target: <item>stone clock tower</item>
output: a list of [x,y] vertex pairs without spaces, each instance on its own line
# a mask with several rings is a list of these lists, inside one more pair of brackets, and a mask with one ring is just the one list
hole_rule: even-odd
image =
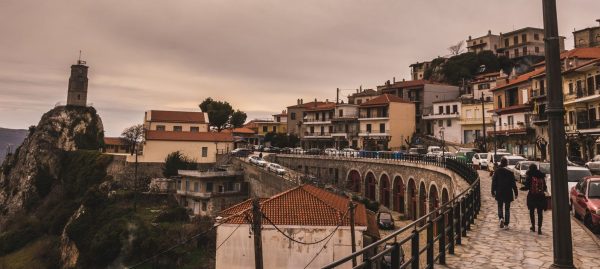
[[71,74],[69,80],[67,102],[67,106],[87,106],[87,96],[88,80],[87,76],[88,70],[88,66],[85,66],[86,62],[78,59],[77,64],[71,65]]

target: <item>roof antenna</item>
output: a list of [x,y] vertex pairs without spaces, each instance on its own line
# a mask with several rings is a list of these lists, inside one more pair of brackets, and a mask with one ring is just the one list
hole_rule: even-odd
[[86,64],[86,61],[82,61],[81,58],[82,51],[80,49],[79,51],[79,55],[78,62],[77,60],[78,65],[82,65]]

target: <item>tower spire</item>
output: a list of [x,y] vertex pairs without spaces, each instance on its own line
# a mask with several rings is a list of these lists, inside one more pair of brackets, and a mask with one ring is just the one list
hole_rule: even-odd
[[82,51],[80,49],[79,51],[79,55],[77,63],[79,65],[85,65],[86,63],[86,61],[81,60]]

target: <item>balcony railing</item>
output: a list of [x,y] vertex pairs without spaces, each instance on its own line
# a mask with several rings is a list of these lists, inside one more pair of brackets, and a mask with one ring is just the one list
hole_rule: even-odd
[[312,118],[311,118],[304,119],[303,123],[330,123],[332,119],[330,118],[318,118],[320,119]]
[[390,131],[389,129],[387,130],[372,130],[370,131],[362,130],[359,132],[359,136],[368,138],[371,137],[386,136],[390,136]]
[[456,118],[460,116],[459,112],[454,112],[452,113],[431,114],[423,114],[423,119],[441,119],[452,118]]
[[331,137],[332,133],[328,132],[304,132],[304,137],[307,138],[312,138],[310,137],[317,138],[327,138]]
[[544,122],[548,120],[547,114],[543,113],[545,114],[532,114],[530,118],[531,122],[533,123],[540,122]]
[[578,121],[576,125],[577,129],[578,130],[591,129],[600,128],[600,120],[595,120],[591,121]]
[[361,112],[359,115],[359,118],[363,119],[378,118],[387,118],[389,117],[389,113],[371,113],[369,114],[365,112]]

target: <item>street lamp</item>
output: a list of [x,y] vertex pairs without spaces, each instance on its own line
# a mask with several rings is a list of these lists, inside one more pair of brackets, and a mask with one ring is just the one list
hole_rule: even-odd
[[496,161],[497,153],[497,140],[496,127],[498,120],[499,116],[495,111],[492,115],[493,125],[494,144],[494,155],[492,159],[495,166],[497,159]]
[[487,152],[486,134],[486,130],[485,113],[484,93],[485,92],[481,91],[481,95],[480,99],[482,107],[482,117],[483,139],[483,143],[484,151]]
[[444,150],[445,145],[444,134],[445,128],[443,127],[441,127],[439,131],[440,137],[442,141],[442,159],[444,158],[445,154],[445,148]]

